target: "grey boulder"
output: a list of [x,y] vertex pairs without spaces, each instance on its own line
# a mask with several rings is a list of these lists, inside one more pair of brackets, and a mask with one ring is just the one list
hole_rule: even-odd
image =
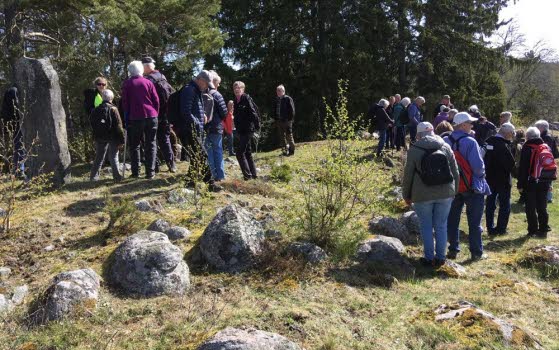
[[143,199],[144,200],[139,200],[134,203],[137,209],[138,210],[142,212],[155,212],[159,213],[163,211],[163,207],[161,205],[158,201],[151,201]]
[[394,218],[390,217],[375,217],[369,221],[369,228],[370,232],[376,235],[382,235],[396,238],[406,244],[410,244],[415,243],[416,239],[410,235],[407,228],[398,220]]
[[162,219],[157,219],[148,226],[147,230],[152,231],[164,233],[170,228],[170,224],[166,221]]
[[380,235],[374,237],[366,240],[359,245],[357,251],[357,260],[364,263],[371,262],[376,262],[399,261],[403,259],[403,255],[405,251],[405,247],[399,239]]
[[419,219],[415,211],[409,211],[401,215],[400,221],[407,229],[410,234],[419,235],[420,233],[420,224]]
[[201,252],[206,262],[217,270],[232,273],[244,271],[250,268],[256,264],[258,256],[262,251],[265,238],[265,233],[261,223],[256,220],[252,214],[235,203],[224,208],[217,214],[206,228],[200,239],[200,246]]
[[171,241],[177,240],[186,239],[190,237],[192,233],[187,229],[183,227],[177,226],[173,226],[169,228],[164,232],[168,237]]
[[221,331],[201,345],[197,350],[304,350],[299,345],[278,334],[252,329],[245,330],[229,327]]
[[164,233],[143,230],[127,238],[115,251],[109,269],[109,279],[111,284],[126,294],[142,296],[173,295],[183,295],[190,285],[190,273],[187,265],[183,258],[183,253],[179,248],[171,243]]
[[58,320],[76,313],[87,311],[91,312],[96,308],[101,280],[98,274],[91,269],[90,268],[61,273],[54,278],[51,284],[40,300],[38,309],[33,313],[34,319],[40,323],[54,320]]
[[324,250],[318,246],[308,242],[293,242],[289,247],[289,251],[293,254],[298,255],[304,258],[308,262],[313,265],[319,264],[328,258],[328,256]]

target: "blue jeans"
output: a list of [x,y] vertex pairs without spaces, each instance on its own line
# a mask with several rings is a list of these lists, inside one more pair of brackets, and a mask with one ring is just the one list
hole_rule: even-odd
[[[414,203],[414,209],[418,216],[420,223],[421,236],[423,241],[424,251],[424,256],[426,260],[432,260],[436,258],[440,260],[445,260],[446,247],[447,241],[447,221],[453,198],[446,198],[445,199],[441,199],[419,202]],[[434,246],[433,239],[433,230],[435,233],[436,246]]]
[[459,242],[459,225],[463,207],[466,205],[466,212],[469,230],[469,236],[468,234],[470,252],[472,256],[480,256],[483,254],[482,233],[481,221],[482,219],[484,208],[484,195],[482,194],[469,192],[457,195],[453,200],[448,218],[448,222],[447,226],[448,230],[449,250],[458,252],[460,251]]
[[205,139],[204,143],[205,147],[208,157],[208,161],[213,179],[217,181],[223,180],[225,178],[224,167],[223,155],[222,134],[218,133],[208,133]]
[[[492,194],[487,197],[486,204],[486,225],[488,233],[497,232],[506,232],[511,210],[510,197],[511,199],[511,188],[494,189],[491,189]],[[497,226],[494,226],[494,217],[496,209],[497,199],[499,202],[499,210],[497,222]]]
[[376,153],[377,156],[380,156],[384,147],[386,140],[387,136],[387,132],[385,128],[384,130],[378,130],[379,137],[379,141]]

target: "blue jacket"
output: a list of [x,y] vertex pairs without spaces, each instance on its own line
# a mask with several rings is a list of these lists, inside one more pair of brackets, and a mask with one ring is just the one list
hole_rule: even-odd
[[180,103],[181,119],[186,126],[195,126],[197,132],[202,132],[204,127],[204,114],[205,114],[201,97],[201,92],[195,82],[191,81],[188,85],[183,88],[180,94]]
[[223,133],[223,121],[227,114],[227,107],[224,99],[222,95],[215,89],[210,89],[210,93],[214,99],[214,103],[213,116],[210,122],[206,126],[207,131],[210,133],[219,133],[219,134]]
[[[491,193],[490,189],[485,177],[485,167],[484,162],[481,156],[479,146],[475,139],[464,132],[460,130],[455,130],[451,135],[454,140],[458,140],[459,138],[463,137],[459,142],[459,152],[469,164],[472,170],[472,191],[486,195],[490,195]],[[450,145],[453,150],[456,150],[456,146],[452,144],[452,143],[448,136],[444,138],[446,143]]]
[[408,112],[410,120],[409,126],[416,126],[422,121],[422,117],[421,112],[415,101],[408,106]]

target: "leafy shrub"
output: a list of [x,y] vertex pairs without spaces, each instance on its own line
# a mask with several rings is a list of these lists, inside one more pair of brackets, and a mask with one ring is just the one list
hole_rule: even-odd
[[292,180],[292,176],[293,177],[291,168],[288,164],[284,164],[278,165],[274,164],[271,169],[270,175],[271,179],[275,181],[288,183]]
[[141,228],[141,224],[140,215],[133,201],[130,197],[112,197],[106,194],[104,211],[109,217],[109,222],[106,229],[104,231],[104,237],[107,239],[112,236],[124,236],[133,233]]
[[313,165],[300,173],[299,189],[303,198],[302,208],[295,214],[295,225],[299,230],[302,239],[318,245],[331,253],[335,258],[342,259],[351,256],[360,242],[368,233],[358,218],[380,205],[378,196],[389,183],[387,176],[379,169],[379,165],[364,157],[365,143],[357,141],[357,131],[360,118],[350,118],[348,114],[346,92],[348,83],[340,80],[338,99],[334,110],[326,104],[327,117],[325,126],[328,133],[326,137],[327,145],[327,155],[315,155],[316,159]]

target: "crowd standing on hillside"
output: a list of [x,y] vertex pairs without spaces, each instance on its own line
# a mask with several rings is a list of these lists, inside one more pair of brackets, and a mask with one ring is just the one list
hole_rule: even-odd
[[[516,177],[520,203],[524,204],[528,227],[528,236],[546,238],[550,230],[547,206],[552,200],[552,183],[558,174],[555,159],[559,158],[559,151],[547,121],[539,120],[525,131],[514,128],[511,112],[501,112],[498,127],[481,114],[478,105],[471,105],[466,112],[459,112],[451,102],[450,96],[444,95],[433,111],[433,124],[423,121],[425,98],[420,96],[413,99],[397,94],[370,106],[368,114],[378,133],[377,157],[381,157],[386,149],[406,150],[407,156],[402,183],[404,200],[414,207],[419,219],[424,248],[423,264],[430,266],[440,266],[448,259],[455,259],[461,250],[459,225],[465,205],[468,227],[468,242],[472,260],[484,259],[482,218],[484,211],[487,233],[491,236],[506,234],[511,210],[512,176]],[[162,73],[155,69],[155,61],[149,56],[139,61],[132,61],[128,67],[129,78],[122,83],[119,103],[114,104],[114,93],[107,88],[109,82],[102,76],[94,80],[94,88],[84,91],[84,111],[89,116],[96,152],[90,174],[91,181],[97,180],[106,157],[109,161],[114,181],[121,181],[125,168],[120,170],[118,155],[121,149],[129,153],[132,178],[138,178],[143,162],[146,179],[153,179],[160,170],[161,159],[172,173],[177,172],[176,161],[188,161],[188,187],[199,181],[206,182],[210,191],[221,191],[219,183],[226,178],[223,151],[225,139],[229,156],[235,155],[245,181],[259,178],[252,153],[252,144],[260,132],[260,111],[253,99],[245,91],[246,85],[240,80],[233,84],[234,99],[227,102],[219,91],[221,79],[217,72],[204,70],[176,92]],[[281,140],[282,155],[294,156],[293,122],[295,115],[295,104],[282,85],[278,85],[272,115]],[[2,107],[2,122],[18,121],[17,87],[6,90]],[[13,136],[15,171],[24,176],[22,134],[18,123]],[[409,133],[410,143],[405,142]]]
[[[525,131],[517,131],[512,123],[512,113],[507,111],[500,114],[498,127],[482,115],[477,105],[470,106],[467,112],[458,112],[450,102],[450,96],[445,95],[435,109],[432,124],[423,120],[421,109],[426,100],[422,97],[417,97],[412,104],[407,96],[400,100],[400,95],[395,95],[396,103],[389,114],[387,101],[382,99],[370,109],[369,113],[379,134],[378,157],[382,152],[388,138],[393,137],[395,148],[407,148],[404,135],[409,132],[410,142],[403,178],[403,195],[406,202],[413,206],[419,219],[424,247],[423,263],[428,266],[440,266],[448,259],[455,259],[461,250],[459,224],[465,205],[468,228],[468,242],[472,261],[484,259],[482,218],[485,209],[485,226],[489,236],[506,235],[511,210],[512,176],[517,177],[517,188],[520,193],[520,203],[524,203],[528,227],[527,237],[546,238],[551,229],[548,222],[547,204],[552,201],[552,182],[557,178],[557,167],[555,161],[559,156],[559,151],[554,137],[550,136],[549,123],[544,120],[538,121]],[[394,126],[393,134],[389,132],[390,124]],[[497,203],[499,209],[496,217]]]

